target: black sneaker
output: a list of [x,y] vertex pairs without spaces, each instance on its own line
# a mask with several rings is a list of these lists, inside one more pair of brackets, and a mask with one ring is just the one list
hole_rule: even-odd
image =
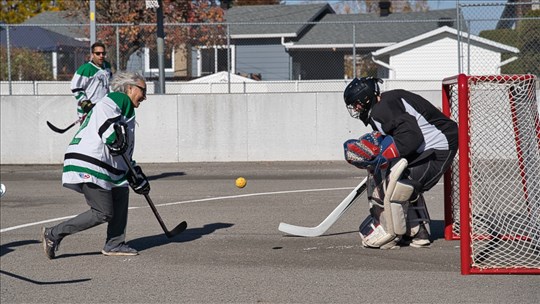
[[425,248],[430,247],[431,243],[429,237],[430,239],[430,236],[427,230],[424,225],[425,224],[420,224],[420,227],[418,232],[414,237],[411,242],[409,246],[411,246],[417,248]]
[[122,242],[121,244],[113,248],[109,248],[107,245],[103,248],[102,253],[103,254],[107,256],[133,256],[138,255],[138,251],[128,246],[126,243]]
[[55,252],[58,250],[61,239],[59,240],[54,240],[51,235],[51,228],[42,227],[41,232],[41,239],[44,251],[46,255],[49,259],[54,259],[55,257]]

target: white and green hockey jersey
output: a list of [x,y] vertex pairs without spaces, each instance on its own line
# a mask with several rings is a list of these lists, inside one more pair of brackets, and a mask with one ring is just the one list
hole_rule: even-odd
[[78,68],[71,81],[71,90],[77,101],[77,112],[79,117],[83,117],[84,113],[79,105],[82,100],[89,100],[94,104],[109,93],[110,81],[112,77],[111,68],[109,63],[105,61],[103,63],[103,67],[96,66],[91,60]]
[[108,190],[114,187],[128,186],[126,178],[128,167],[121,156],[112,156],[107,146],[116,140],[116,133],[113,125],[118,122],[125,122],[127,127],[128,148],[126,154],[130,160],[134,147],[135,109],[130,99],[126,94],[118,92],[112,92],[98,102],[91,110],[69,145],[65,154],[62,181],[65,187],[81,192],[80,185],[84,183],[92,183]]

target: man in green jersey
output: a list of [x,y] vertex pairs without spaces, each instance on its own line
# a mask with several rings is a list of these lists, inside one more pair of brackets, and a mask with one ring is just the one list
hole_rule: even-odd
[[105,61],[106,53],[106,49],[104,44],[100,42],[97,42],[91,45],[91,60],[85,63],[78,68],[71,81],[71,90],[74,95],[77,102],[77,111],[81,124],[84,119],[84,116],[89,112],[96,102],[105,96],[109,91],[109,86],[112,76],[110,63]]

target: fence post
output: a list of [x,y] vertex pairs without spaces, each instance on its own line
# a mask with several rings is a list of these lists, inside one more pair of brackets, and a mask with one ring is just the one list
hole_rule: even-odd
[[230,95],[231,91],[231,63],[230,44],[230,28],[228,23],[227,25],[226,30],[227,36],[227,62],[228,80],[228,92]]
[[9,95],[12,95],[12,83],[11,64],[11,57],[10,38],[10,27],[8,26],[6,26],[6,39],[7,53],[6,51],[7,58],[8,78],[8,87]]
[[353,42],[353,56],[352,60],[353,68],[353,73],[352,77],[353,79],[357,76],[356,65],[356,39],[355,41],[356,35],[356,24],[353,24],[353,32],[352,36]]
[[457,0],[456,10],[457,30],[457,48],[458,70],[458,74],[462,73],[462,66],[461,62],[462,58],[461,53],[461,20],[460,15],[461,9],[460,5],[459,0]]
[[119,71],[120,69],[120,52],[119,50],[120,46],[119,29],[119,25],[115,25],[116,43],[116,70]]

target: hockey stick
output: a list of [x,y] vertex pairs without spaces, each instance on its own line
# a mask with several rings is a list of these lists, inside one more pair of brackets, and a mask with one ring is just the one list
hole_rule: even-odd
[[58,128],[48,121],[46,122],[50,129],[54,131],[54,132],[61,133],[61,134],[64,133],[70,129],[74,126],[81,121],[82,118],[80,118],[78,119],[67,127],[63,129]]
[[[183,221],[179,224],[173,229],[169,231],[165,225],[155,206],[150,197],[149,194],[144,194],[145,197],[156,218],[158,221],[167,238],[171,238],[183,232],[187,227],[187,222]],[[133,176],[136,176],[137,174],[127,157],[123,154],[122,153],[122,157],[127,165],[130,171]]]
[[278,230],[293,235],[309,237],[314,237],[322,235],[349,209],[360,195],[366,190],[367,186],[367,176],[326,218],[319,225],[315,227],[307,227],[291,225],[283,222],[279,224]]

